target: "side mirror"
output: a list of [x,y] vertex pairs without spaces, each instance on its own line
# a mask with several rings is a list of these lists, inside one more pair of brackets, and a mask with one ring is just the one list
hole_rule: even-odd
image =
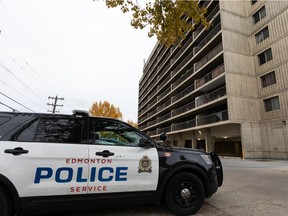
[[167,136],[165,132],[162,132],[160,135],[160,140],[164,142],[165,140],[166,142]]
[[154,145],[150,140],[146,139],[140,139],[139,144],[140,148],[141,147],[147,148],[154,147]]

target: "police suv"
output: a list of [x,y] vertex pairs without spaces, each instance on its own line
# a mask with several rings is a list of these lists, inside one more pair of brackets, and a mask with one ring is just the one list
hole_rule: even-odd
[[77,111],[72,115],[0,112],[0,216],[23,215],[35,215],[59,212],[90,210],[94,209],[128,205],[166,202],[168,208],[177,215],[187,215],[196,213],[201,207],[205,197],[210,197],[222,185],[223,177],[221,162],[216,154],[196,150],[175,148],[161,145],[142,132],[121,121],[109,118],[91,117],[86,113]]

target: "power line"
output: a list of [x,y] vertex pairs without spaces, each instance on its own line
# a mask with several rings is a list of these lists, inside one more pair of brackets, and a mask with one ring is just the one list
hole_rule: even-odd
[[34,71],[34,67],[33,69],[32,67],[20,53],[20,52],[16,50],[16,49],[12,44],[7,38],[1,31],[0,29],[0,33],[10,46],[22,59],[29,68],[36,74],[37,74],[35,70]]
[[0,104],[11,109],[13,112],[19,112],[19,111],[9,106],[8,105],[1,102],[0,103]]
[[[28,68],[31,74],[34,74],[35,78],[42,83],[42,87],[44,86],[46,90],[50,91],[54,91],[53,90],[47,82],[41,78],[37,72],[35,70],[20,53],[12,44],[1,30],[0,31],[0,37],[2,34],[2,36],[13,50],[14,50],[16,54],[18,54],[21,59],[25,62],[26,66],[28,66]],[[27,73],[29,73],[24,67],[11,56],[7,51],[2,48],[4,47],[0,48],[7,54],[18,67]],[[34,92],[35,95],[41,100],[45,103],[47,102],[44,100],[38,95]],[[33,73],[31,73],[32,70]],[[24,86],[26,87],[25,84]]]
[[7,98],[11,100],[21,106],[33,112],[35,112],[35,111],[31,109],[17,101],[13,99],[5,94],[1,92],[0,93],[1,94]]
[[29,90],[36,96],[41,100],[46,103],[44,99],[43,99],[35,92],[28,86],[19,78],[17,77],[15,73],[14,73],[4,65],[1,63],[0,62],[0,66],[8,72],[23,85]]
[[32,99],[28,97],[23,94],[16,89],[2,81],[0,81],[0,82],[13,90],[23,97],[27,99],[39,107],[43,108],[41,109],[47,109],[43,106],[42,106],[34,101],[32,100],[30,100]]
[[1,46],[1,50],[4,51],[4,52],[12,61],[13,62],[17,65],[20,69],[29,74],[34,74],[35,78],[43,84],[44,84],[45,88],[50,91],[52,90],[49,86],[45,81],[46,80],[41,79],[41,77],[37,74],[39,73],[31,73],[31,71],[29,72],[14,58],[2,47]]

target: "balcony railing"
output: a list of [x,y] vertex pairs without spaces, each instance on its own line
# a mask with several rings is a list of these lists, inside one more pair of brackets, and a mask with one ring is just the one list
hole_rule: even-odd
[[191,60],[193,56],[193,52],[189,53],[191,54],[188,54],[186,58],[172,71],[172,76],[174,76],[187,62]]
[[155,131],[157,131],[157,134],[159,134],[163,132],[168,133],[166,132],[171,132],[171,126],[167,126],[169,127],[159,128]]
[[225,71],[224,66],[224,64],[222,64],[211,72],[204,76],[198,80],[196,82],[196,88],[198,88],[202,86],[216,77],[221,74]]
[[147,126],[147,124],[144,124],[140,126],[139,129],[142,130],[146,128]]
[[199,117],[197,120],[197,126],[209,124],[214,123],[221,121],[229,120],[228,119],[228,112],[226,109],[225,111],[219,112],[209,115],[203,117]]
[[191,85],[179,93],[175,96],[172,97],[172,103],[173,103],[178,100],[184,97],[190,93],[194,91],[194,84]]
[[168,113],[162,116],[157,118],[157,123],[161,122],[170,118],[171,118],[171,112]]
[[182,76],[172,84],[172,89],[176,88],[176,87],[190,76],[194,73],[194,69],[193,71],[194,68],[189,68],[191,69],[187,70],[185,74],[182,74]]
[[196,50],[194,54],[196,55],[196,53],[198,53],[200,49],[202,49],[216,34],[221,31],[221,27],[220,23],[214,27],[211,31],[197,46],[195,50]]
[[172,131],[174,131],[186,129],[194,127],[196,127],[196,120],[194,119],[192,120],[186,121],[182,123],[176,124],[172,126]]
[[168,83],[168,82],[171,78],[171,74],[168,74],[166,78],[157,86],[157,90],[161,89],[164,85]]
[[199,106],[210,102],[226,95],[226,87],[224,86],[225,87],[221,87],[221,88],[214,91],[206,95],[202,96],[198,99],[195,101],[196,103],[197,108]]
[[171,100],[169,98],[166,102],[161,105],[157,107],[157,111],[159,112],[163,110],[164,108],[169,106],[171,104]]
[[199,69],[213,58],[223,50],[223,47],[221,42],[219,45],[218,45],[204,57],[199,61],[196,63],[195,64],[195,71],[197,71]]
[[169,52],[168,51],[165,57],[161,62],[162,62],[159,66],[159,68],[163,68],[162,67],[170,56],[172,54]]
[[141,115],[147,111],[147,107],[142,108],[144,109],[140,108],[143,109],[138,113]]
[[172,117],[173,117],[177,115],[181,114],[195,108],[195,102],[193,101],[177,109],[171,111]]
[[160,100],[168,94],[171,90],[171,85],[167,88],[166,88],[164,92],[157,96],[157,100],[159,101]]
[[[206,19],[208,23],[209,22],[210,22],[219,11],[219,4],[217,4],[217,5],[210,13],[207,17]],[[194,39],[197,37],[204,28],[203,24],[202,26],[201,24],[194,32]]]
[[157,123],[156,120],[157,119],[154,120],[147,123],[147,126],[149,126],[153,125]]
[[156,115],[157,110],[155,109],[153,110],[147,114],[147,117],[150,117],[154,115],[155,113]]
[[147,134],[149,136],[157,135],[156,134],[156,130],[152,131],[148,131]]
[[153,106],[157,103],[157,99],[156,97],[153,101],[148,104],[148,108],[152,107]]
[[182,53],[184,53],[184,52],[188,46],[192,44],[193,40],[193,39],[192,35],[185,43],[177,53],[172,60],[173,63],[177,60]]

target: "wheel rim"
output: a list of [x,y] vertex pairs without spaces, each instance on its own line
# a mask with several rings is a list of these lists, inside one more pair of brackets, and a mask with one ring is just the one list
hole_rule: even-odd
[[178,206],[179,205],[181,207],[189,207],[193,205],[196,201],[197,193],[195,185],[188,181],[184,181],[177,185],[176,189],[175,190],[175,200]]

